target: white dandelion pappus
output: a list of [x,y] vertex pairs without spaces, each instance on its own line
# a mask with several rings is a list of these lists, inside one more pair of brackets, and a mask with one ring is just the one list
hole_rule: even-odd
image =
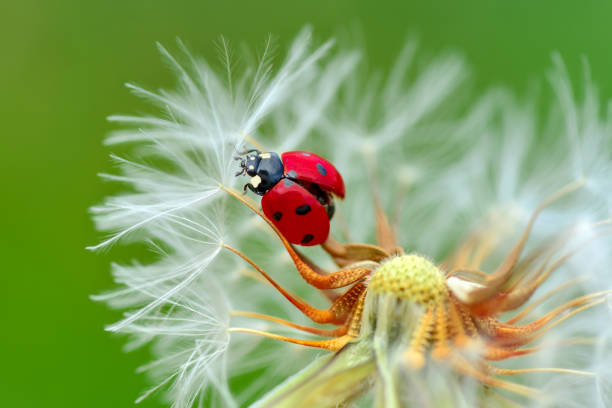
[[106,144],[130,144],[140,160],[134,161],[112,156],[120,167],[121,175],[102,174],[102,177],[130,185],[134,191],[110,198],[102,205],[91,209],[99,229],[116,232],[110,238],[91,249],[108,247],[119,240],[148,242],[157,253],[159,260],[151,264],[113,265],[113,274],[120,289],[93,298],[109,302],[114,307],[131,310],[122,321],[110,326],[109,330],[130,333],[133,339],[131,348],[153,341],[158,360],[146,366],[163,385],[171,381],[170,396],[175,407],[190,406],[203,395],[208,384],[217,388],[221,406],[237,405],[227,388],[227,378],[221,375],[229,340],[227,329],[230,300],[224,295],[226,289],[236,285],[237,276],[226,271],[238,270],[234,262],[222,259],[220,245],[226,238],[227,230],[244,221],[244,216],[229,223],[224,193],[218,187],[234,184],[235,163],[232,158],[242,148],[244,136],[253,132],[272,110],[292,96],[292,88],[306,87],[315,78],[316,62],[329,50],[330,42],[310,52],[310,32],[304,29],[288,52],[284,64],[274,73],[270,64],[271,43],[268,42],[256,70],[249,69],[232,85],[202,61],[196,61],[186,52],[189,69],[183,68],[164,48],[159,48],[178,74],[180,91],[154,93],[133,85],[128,85],[137,95],[150,100],[162,109],[163,116],[112,116],[110,120],[137,127],[132,130],[120,130],[110,135]]
[[[519,102],[505,90],[493,90],[466,107],[459,83],[467,75],[461,58],[450,53],[416,70],[416,45],[409,42],[385,81],[367,81],[358,64],[359,52],[352,51],[326,56],[330,42],[310,53],[308,30],[298,36],[280,69],[272,71],[265,51],[262,64],[236,80],[230,72],[219,74],[202,61],[191,60],[186,70],[162,49],[180,76],[180,91],[152,93],[135,87],[136,92],[158,104],[166,117],[112,117],[143,129],[116,131],[107,142],[132,144],[139,161],[116,158],[122,173],[105,177],[131,185],[133,192],[114,197],[93,210],[100,229],[116,233],[96,248],[108,246],[119,240],[149,242],[159,258],[151,264],[114,265],[113,273],[121,288],[96,298],[131,312],[109,329],[131,334],[133,348],[150,342],[158,359],[142,369],[151,371],[160,388],[167,387],[167,397],[174,407],[207,406],[243,406],[269,391],[255,406],[296,406],[314,402],[324,407],[352,401],[359,405],[396,406],[511,406],[514,393],[529,395],[532,387],[543,390],[546,398],[521,400],[523,404],[603,406],[611,391],[605,367],[607,343],[598,329],[607,317],[601,294],[570,303],[589,292],[611,288],[604,271],[610,265],[608,236],[602,236],[600,222],[609,216],[610,191],[603,188],[610,163],[609,122],[598,115],[597,100],[590,86],[582,108],[577,107],[560,63],[551,79],[559,97],[545,126],[538,120],[533,103]],[[301,340],[283,332],[277,317],[293,328],[305,318],[268,284],[277,282],[315,305],[322,302],[295,271],[301,258],[287,246],[284,251],[263,219],[258,218],[226,194],[235,183],[233,155],[244,148],[244,139],[261,141],[270,151],[311,150],[333,162],[345,177],[348,195],[335,219],[332,234],[351,242],[378,242],[380,249],[368,249],[370,277],[358,281],[350,290],[363,290],[363,321],[350,315],[358,331],[349,341],[345,335],[327,340]],[[551,314],[554,328],[541,337],[541,352],[509,360],[500,368],[479,371],[485,349],[489,355],[514,355],[514,348],[495,343],[498,323],[482,324],[469,347],[459,341],[457,322],[452,323],[453,298],[472,314],[477,309],[494,319],[512,319],[511,305],[503,302],[501,294],[525,301],[523,321]],[[423,303],[397,298],[396,288],[387,294],[386,276],[394,261],[433,265],[414,269],[430,275],[441,294],[431,315],[449,324],[447,330],[438,324],[429,337]],[[564,191],[538,216],[507,286],[470,270],[494,271],[506,257],[539,203],[558,190]],[[260,342],[261,337],[236,332],[243,331],[333,350],[343,344],[348,346],[314,361],[314,352],[284,343]],[[530,300],[520,291],[535,290],[541,285],[555,294],[555,301]],[[467,269],[443,282],[435,274],[453,265]],[[326,244],[322,245],[336,263],[351,268],[351,256],[342,257]],[[320,251],[306,250],[314,263],[334,268]],[[566,126],[560,133],[555,117],[556,108],[566,112]],[[448,360],[430,358],[429,353],[441,357],[445,338],[452,347]],[[229,385],[245,374],[254,380],[244,388]],[[540,367],[564,367],[553,374],[534,377]],[[573,398],[557,392],[570,384],[581,393]],[[395,246],[424,255],[399,257]],[[578,333],[591,341],[559,346],[575,340]],[[499,373],[512,374],[515,381],[500,381]],[[384,223],[383,208],[392,215],[390,225]],[[590,368],[595,380],[577,375]],[[593,275],[589,282],[578,281],[576,275]],[[306,303],[293,299],[299,310],[307,310]],[[483,383],[502,391],[484,391]],[[297,267],[305,280],[315,279]],[[424,370],[413,365],[423,357]],[[561,312],[550,312],[568,300]],[[544,270],[551,277],[539,282]],[[540,142],[554,139],[553,147]],[[263,312],[275,317],[261,320]]]

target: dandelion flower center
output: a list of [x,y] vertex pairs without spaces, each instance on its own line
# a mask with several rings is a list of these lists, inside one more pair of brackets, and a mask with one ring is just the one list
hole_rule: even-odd
[[376,294],[390,294],[402,299],[406,299],[420,305],[425,306],[443,300],[447,295],[447,290],[444,277],[441,271],[433,264],[423,257],[413,254],[393,258],[376,269],[368,284],[369,292]]

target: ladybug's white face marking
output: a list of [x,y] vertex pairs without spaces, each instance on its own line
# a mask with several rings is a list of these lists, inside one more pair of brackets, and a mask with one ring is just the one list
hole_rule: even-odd
[[255,157],[251,156],[249,156],[248,159],[251,160],[255,160]]
[[260,153],[260,158],[263,159],[267,159],[271,158],[271,157],[270,153],[262,153],[261,155]]
[[255,188],[257,188],[261,182],[262,181],[260,177],[261,176],[256,175],[250,179],[250,184]]
[[248,166],[249,170],[254,170],[254,166],[252,165],[250,165]]

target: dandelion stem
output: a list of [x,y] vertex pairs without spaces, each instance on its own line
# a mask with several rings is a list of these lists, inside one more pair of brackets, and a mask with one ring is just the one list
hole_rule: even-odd
[[536,300],[532,302],[525,308],[521,312],[517,314],[513,317],[505,322],[507,324],[514,324],[518,322],[528,315],[532,311],[538,306],[551,297],[560,292],[568,288],[570,288],[588,279],[584,277],[580,277],[567,282],[551,290]]
[[256,147],[257,149],[263,151],[261,152],[265,152],[270,151],[267,149],[259,142],[251,136],[249,134],[243,133],[242,134],[243,136],[246,141]]
[[[342,269],[327,275],[321,275],[314,270],[304,261],[278,229],[271,221],[248,200],[244,198],[241,194],[230,188],[220,185],[219,188],[238,200],[244,204],[266,222],[274,231],[289,255],[293,261],[296,268],[304,280],[309,284],[319,289],[333,289],[348,286],[363,279],[370,274],[373,269],[376,265],[375,262],[364,262],[351,268]],[[391,256],[378,247],[362,244],[344,247],[352,249],[352,253],[357,254],[359,259],[372,259],[373,254],[385,253],[387,257]]]
[[301,325],[282,319],[272,316],[253,312],[241,311],[231,311],[229,316],[237,316],[254,318],[267,321],[273,322],[299,330],[313,334],[326,337],[339,337],[345,335],[348,331],[348,326],[345,325],[333,330],[328,330],[309,327]]
[[560,373],[580,375],[587,376],[595,376],[595,373],[586,371],[570,369],[558,368],[538,368],[516,369],[503,369],[495,367],[494,370],[496,375],[504,375],[502,376],[511,375],[516,375],[528,373],[536,373],[540,372],[549,373]]
[[229,328],[227,332],[237,332],[254,334],[265,337],[314,348],[319,348],[336,351],[342,348],[346,343],[352,339],[352,336],[346,335],[335,339],[325,340],[306,340],[293,338],[253,329],[245,328]]

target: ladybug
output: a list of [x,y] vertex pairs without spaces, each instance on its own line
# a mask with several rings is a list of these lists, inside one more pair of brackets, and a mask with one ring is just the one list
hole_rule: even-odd
[[235,176],[246,174],[252,178],[244,187],[245,194],[248,189],[262,197],[261,204],[264,213],[291,243],[306,246],[311,246],[323,243],[329,235],[330,221],[334,213],[333,195],[344,198],[345,194],[345,186],[341,175],[331,163],[316,154],[304,151],[293,151],[280,154],[272,152],[263,152],[253,149],[234,159],[240,160],[241,169]]

